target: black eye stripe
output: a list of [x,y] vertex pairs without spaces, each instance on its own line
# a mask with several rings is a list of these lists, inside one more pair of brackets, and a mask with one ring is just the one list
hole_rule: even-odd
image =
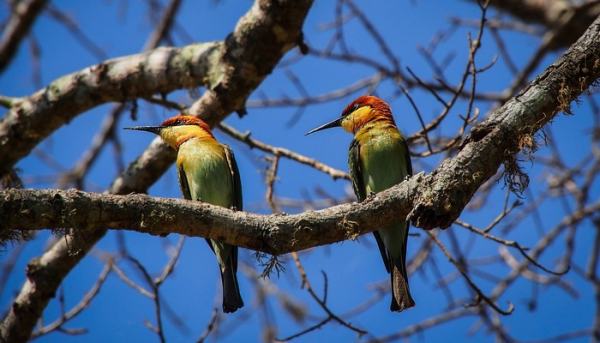
[[341,116],[343,117],[348,116],[348,115],[361,107],[361,105],[357,103],[356,103],[351,106],[353,107],[348,108]]

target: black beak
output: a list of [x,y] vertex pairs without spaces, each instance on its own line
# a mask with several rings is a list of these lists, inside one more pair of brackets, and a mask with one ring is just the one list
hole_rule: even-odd
[[135,130],[151,132],[156,134],[160,134],[160,132],[163,127],[161,126],[138,126],[134,127],[130,127],[126,128],[123,129],[130,130]]
[[337,127],[341,126],[341,124],[343,117],[341,117],[339,118],[334,120],[330,122],[313,129],[306,133],[305,135],[309,135],[318,131],[335,127]]

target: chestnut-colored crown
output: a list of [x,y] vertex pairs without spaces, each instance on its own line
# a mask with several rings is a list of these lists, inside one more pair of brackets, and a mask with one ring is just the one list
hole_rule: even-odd
[[167,127],[186,125],[196,125],[200,127],[209,133],[211,132],[210,126],[205,122],[203,120],[193,116],[185,115],[178,115],[165,120],[160,126]]
[[379,98],[375,96],[365,95],[366,96],[361,96],[356,99],[347,106],[342,113],[342,116],[345,116],[351,113],[355,110],[363,106],[369,106],[374,109],[380,114],[387,115],[391,116],[391,108],[386,102]]

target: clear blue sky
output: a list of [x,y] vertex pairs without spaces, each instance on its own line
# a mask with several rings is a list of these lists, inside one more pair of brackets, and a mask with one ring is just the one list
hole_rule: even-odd
[[[439,30],[447,28],[450,16],[479,19],[479,9],[465,1],[364,1],[356,2],[374,22],[402,63],[424,78],[431,77],[431,71],[416,47],[426,45]],[[304,132],[337,116],[351,97],[307,108],[296,125],[290,128],[286,124],[295,113],[294,108],[252,109],[243,120],[232,114],[226,121],[240,130],[250,130],[255,138],[317,158],[342,170],[346,170],[346,151],[351,138],[339,129],[304,138]],[[303,252],[301,257],[314,287],[320,292],[322,288],[321,270],[327,273],[329,282],[328,305],[340,315],[373,296],[371,285],[383,282],[388,278],[371,235],[359,239]],[[174,274],[161,289],[165,300],[186,324],[189,332],[182,332],[164,315],[166,335],[169,341],[189,341],[197,338],[204,329],[215,306],[220,306],[220,285],[215,259],[203,240],[195,238],[187,240]],[[151,301],[133,290],[112,274],[91,307],[66,326],[71,328],[86,327],[90,333],[82,338],[55,333],[41,338],[40,342],[154,341],[157,337],[144,327],[143,320],[155,320]],[[513,315],[503,319],[513,336],[522,339],[536,339],[590,326],[594,309],[592,290],[572,273],[567,278],[579,292],[579,299],[573,299],[555,288],[542,289],[537,311],[529,312],[525,303],[532,291],[531,284],[521,281],[512,286],[498,304],[505,309],[509,300],[517,307]],[[112,58],[140,51],[152,28],[144,1],[54,1],[56,6],[76,19],[87,35]],[[411,286],[417,307],[401,314],[388,312],[389,296],[383,299],[369,311],[348,320],[377,336],[388,334],[442,312],[447,300],[436,284],[437,276],[427,266],[424,272],[411,276]],[[41,48],[41,80],[45,85],[58,77],[98,62],[97,58],[81,47],[69,32],[46,15],[42,15],[32,31]],[[197,41],[221,40],[230,32],[240,16],[248,10],[251,1],[189,1],[185,2],[176,21]],[[71,166],[89,146],[91,138],[110,108],[109,104],[82,114],[39,146],[63,166]],[[373,70],[357,64],[343,64],[307,57],[290,67],[313,96],[337,89],[373,74]],[[339,198],[352,191],[346,181],[336,181],[311,169],[282,159],[276,190],[277,196],[300,199],[307,194],[314,199],[320,198],[317,189]],[[264,155],[217,133],[217,137],[235,149],[242,177],[246,210],[265,213]],[[241,288],[247,307],[226,319],[221,332],[223,341],[238,342],[260,340],[263,319],[256,307],[255,287],[240,271]],[[116,250],[116,235],[111,232],[63,283],[67,307],[74,305],[93,283],[103,265],[96,256]],[[588,150],[581,148],[582,138],[591,122],[589,107],[576,105],[574,117],[559,116],[553,123],[552,129],[568,162],[578,161]],[[0,76],[0,95],[26,96],[38,88],[32,83],[32,63],[28,45],[24,43],[9,69]],[[126,239],[131,252],[157,275],[167,259],[164,249],[164,239],[174,243],[179,239],[173,235],[165,239],[127,232]],[[321,27],[334,19],[334,1],[316,1],[305,23],[304,32],[310,46],[325,47],[333,33]],[[492,340],[482,328],[470,337],[467,333],[477,322],[477,318],[469,317],[427,331],[422,337],[427,341],[438,342],[454,337],[475,342]],[[5,308],[22,283],[27,260],[41,253],[51,235],[44,232],[28,245],[0,300],[0,307]],[[395,87],[387,80],[377,90],[377,94],[390,101],[400,127],[408,134],[418,131],[419,125],[406,99],[394,97]],[[308,306],[311,315],[324,315],[304,290],[300,290],[298,273],[290,259],[284,256],[288,268],[280,277],[271,279],[275,286]],[[453,83],[457,83],[467,57],[466,29],[461,28],[435,54],[440,59],[451,51],[457,55],[446,77]],[[90,190],[103,191],[117,175],[111,148],[104,151],[89,175],[86,185]],[[300,96],[281,68],[268,77],[251,98],[259,99],[263,93],[273,98]],[[385,63],[377,47],[355,20],[349,24],[345,32],[353,51],[359,51]],[[270,297],[268,305],[278,327],[278,337],[286,337],[313,323],[311,319],[299,325],[283,312],[276,297]],[[490,71],[480,76],[478,87],[484,91],[500,91],[510,83],[511,75],[500,60]],[[465,213],[463,218],[483,227],[494,218],[502,206],[504,190],[500,186],[482,211]],[[505,34],[517,65],[523,66],[538,43],[527,35]],[[125,115],[119,126],[153,125],[174,114],[167,110],[141,104],[137,123]],[[139,133],[119,131],[124,147],[125,163],[129,162],[144,150],[153,137]],[[297,340],[301,342],[338,339],[346,341],[355,340],[355,334],[335,323]],[[176,176],[172,168],[148,192],[155,196],[180,197]],[[25,180],[55,173],[32,154],[18,164]],[[413,95],[426,119],[432,118],[441,108],[428,93],[414,90]],[[583,264],[590,246],[592,225],[585,224],[578,234],[575,260]],[[537,235],[530,219],[506,238],[520,240],[526,247],[535,244]],[[543,207],[543,224],[548,229],[563,217],[562,207],[552,203]],[[478,65],[488,64],[498,52],[487,32],[482,50],[477,59]],[[478,240],[469,257],[493,255],[498,245]],[[452,119],[442,127],[442,132],[453,133],[466,103],[460,102],[451,113]],[[531,173],[532,191],[540,190],[543,180],[535,164],[524,163]],[[542,258],[542,262],[552,266],[564,247],[560,237],[558,244]],[[441,157],[413,161],[416,172],[435,166]],[[436,262],[444,276],[454,271],[441,254],[435,253]],[[46,324],[55,319],[60,311],[54,301],[44,314]],[[460,279],[451,286],[459,298],[471,293]],[[423,235],[409,239],[409,257],[413,254],[424,239]],[[507,276],[508,268],[494,266],[483,270],[491,275]],[[242,251],[242,260],[256,267],[251,251]],[[469,235],[456,227],[460,244],[468,244]],[[483,279],[474,278],[487,293],[494,286]],[[53,187],[53,183],[37,182],[26,185],[37,188]],[[186,93],[178,92],[171,98],[186,102]],[[4,3],[0,7],[0,19],[6,18],[7,8]],[[187,42],[175,33],[176,46]],[[133,278],[140,278],[123,263]],[[489,105],[479,103],[483,114]]]

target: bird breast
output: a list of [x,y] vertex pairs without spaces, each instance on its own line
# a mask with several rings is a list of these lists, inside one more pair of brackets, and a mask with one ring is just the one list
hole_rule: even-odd
[[368,193],[373,192],[379,192],[403,181],[408,174],[408,170],[403,152],[401,139],[395,135],[381,134],[372,137],[361,144],[361,149],[360,154],[363,173],[363,180]]
[[231,207],[233,204],[233,188],[232,175],[222,146],[218,143],[214,144],[210,142],[203,142],[196,139],[193,139],[186,142],[181,145],[178,152],[177,165],[183,167],[186,175],[190,190],[190,194],[193,200],[198,200],[225,207]]

